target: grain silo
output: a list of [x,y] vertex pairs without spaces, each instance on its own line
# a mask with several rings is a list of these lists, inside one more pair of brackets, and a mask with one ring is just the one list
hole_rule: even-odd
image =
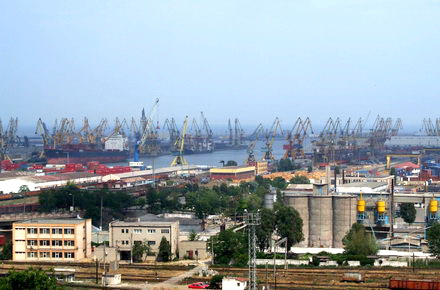
[[333,239],[333,207],[332,196],[311,195],[309,198],[309,240],[308,247],[332,247]]
[[352,224],[356,222],[356,202],[357,200],[355,196],[351,196],[345,195],[341,196],[335,195],[333,198],[333,247],[338,248],[344,247],[343,246],[342,240],[346,234],[351,228]]
[[292,207],[296,210],[297,210],[300,216],[303,221],[303,227],[302,231],[303,231],[304,240],[297,245],[301,247],[306,247],[308,246],[309,238],[309,207],[308,202],[309,196],[305,195],[298,195],[296,196],[285,196],[284,200],[286,205]]

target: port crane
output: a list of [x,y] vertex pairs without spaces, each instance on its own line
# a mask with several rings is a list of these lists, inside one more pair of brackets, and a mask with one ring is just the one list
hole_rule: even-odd
[[248,155],[247,159],[245,163],[249,165],[254,165],[256,162],[255,153],[254,155],[254,150],[260,136],[264,131],[264,129],[261,123],[260,123],[255,130],[253,134],[252,133],[253,138],[249,144],[247,150]]
[[280,132],[280,135],[284,135],[282,130],[280,121],[278,117],[274,120],[274,121],[271,127],[271,129],[265,132],[265,143],[264,152],[262,160],[265,161],[271,161],[275,160],[275,158],[273,154],[273,144],[277,135],[278,132]]
[[177,154],[174,158],[171,163],[171,166],[184,165],[188,165],[188,163],[184,157],[184,151],[185,139],[187,130],[188,122],[188,116],[186,116],[184,121],[183,126],[181,133],[181,135],[177,138],[175,146],[179,149],[178,150]]
[[[174,118],[168,119],[168,117],[165,121],[164,125],[167,129],[169,133],[170,145],[171,145],[170,147],[176,146],[175,145],[176,141],[180,134],[178,129]],[[172,150],[173,152],[173,149],[177,149],[176,148],[172,148]]]
[[303,146],[305,138],[308,137],[309,129],[313,135],[311,120],[307,117],[304,121],[299,117],[294,124],[293,128],[287,132],[287,138],[288,144],[284,145],[285,152],[283,158],[285,159],[289,158],[294,159],[302,158],[303,159],[305,158],[305,154]]
[[142,114],[140,124],[140,138],[138,143],[139,145],[139,150],[141,153],[145,153],[153,155],[156,155],[160,153],[160,147],[158,137],[157,127],[154,126],[154,121],[153,119],[156,113],[159,103],[159,99],[157,98],[154,103],[147,116],[144,110],[142,110]]

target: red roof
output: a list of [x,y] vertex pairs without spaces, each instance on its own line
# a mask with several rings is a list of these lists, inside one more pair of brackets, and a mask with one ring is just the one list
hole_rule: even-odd
[[397,169],[408,169],[406,168],[418,169],[421,167],[419,166],[418,165],[411,162],[405,162],[400,164],[399,164],[394,167]]

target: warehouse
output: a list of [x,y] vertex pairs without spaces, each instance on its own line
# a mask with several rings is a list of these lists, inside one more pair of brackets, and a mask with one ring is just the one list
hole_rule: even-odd
[[211,179],[222,180],[231,179],[235,180],[246,179],[251,178],[255,176],[255,166],[227,166],[229,167],[216,168],[212,168],[210,169],[210,173]]

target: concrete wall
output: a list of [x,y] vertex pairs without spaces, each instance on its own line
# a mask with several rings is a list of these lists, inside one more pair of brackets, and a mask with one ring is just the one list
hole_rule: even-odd
[[310,196],[309,199],[309,247],[333,247],[333,209],[332,196]]
[[346,234],[351,228],[352,224],[356,222],[357,214],[356,210],[357,202],[356,198],[350,196],[346,196],[336,197],[336,195],[333,199],[333,247],[339,248],[343,247],[342,240]]
[[285,204],[296,209],[298,212],[300,216],[303,221],[303,228],[304,240],[298,244],[298,246],[303,247],[307,247],[309,243],[309,212],[308,197],[306,196],[297,196],[299,197],[291,198],[285,198]]

